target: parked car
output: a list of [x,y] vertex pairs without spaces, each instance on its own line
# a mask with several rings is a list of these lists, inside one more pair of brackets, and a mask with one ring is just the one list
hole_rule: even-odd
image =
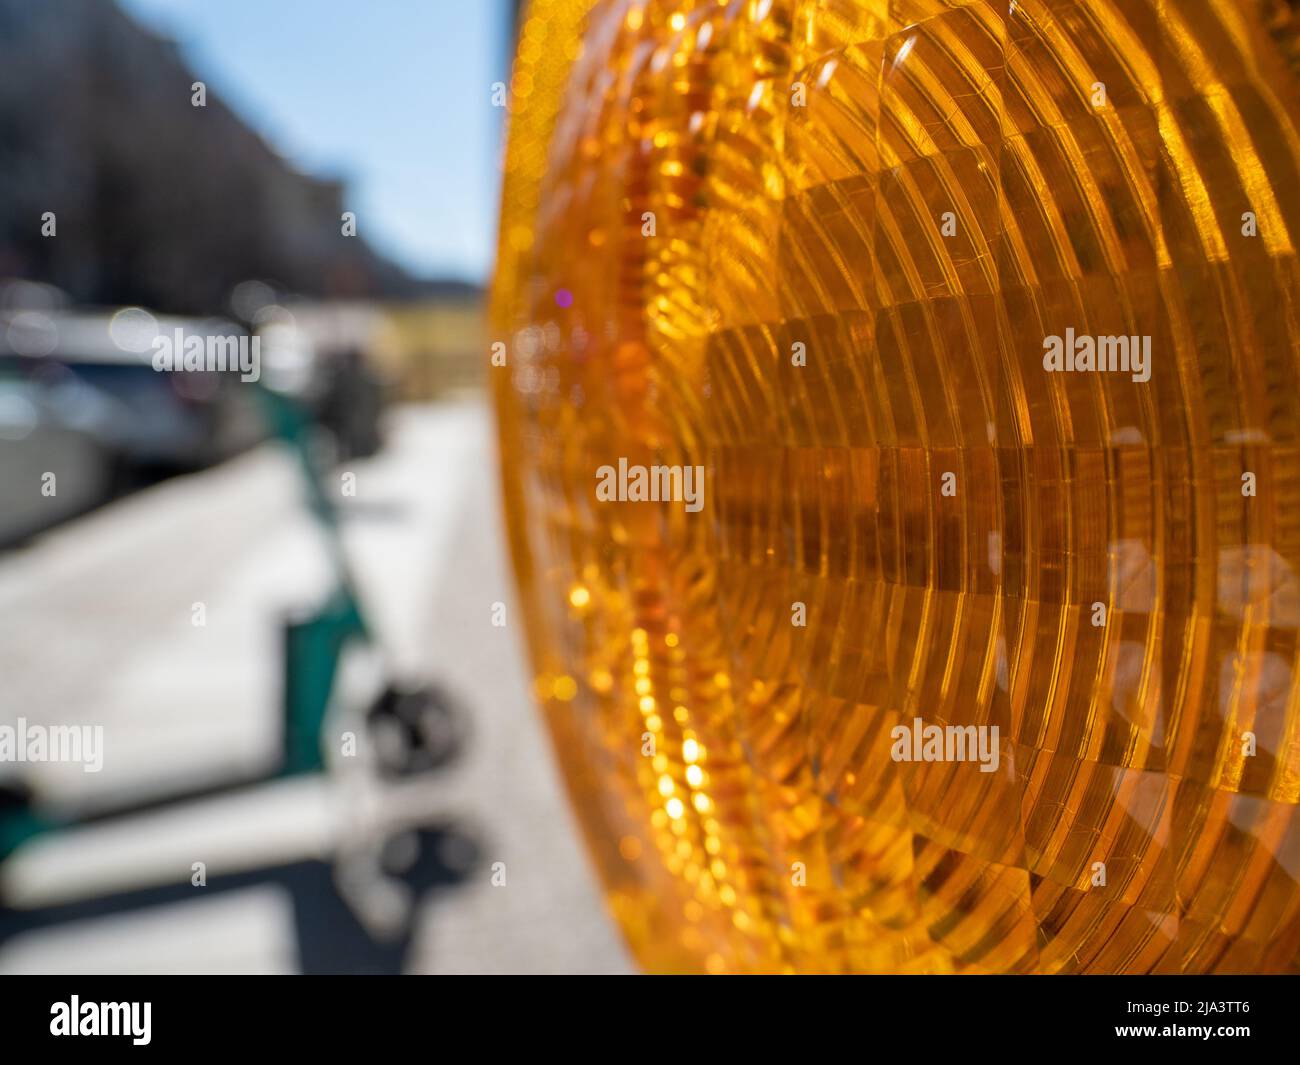
[[240,341],[241,331],[225,320],[201,321],[153,315],[136,307],[109,313],[21,313],[0,319],[0,361],[10,371],[48,388],[79,386],[91,389],[102,400],[101,413],[88,428],[115,465],[123,469],[177,472],[199,469],[247,447],[265,435],[261,416],[251,384],[240,379],[239,369],[157,369],[155,340],[179,335]]
[[114,456],[102,446],[99,438],[111,420],[110,404],[87,386],[49,385],[25,376],[0,361],[0,546],[9,546],[104,501],[114,491]]

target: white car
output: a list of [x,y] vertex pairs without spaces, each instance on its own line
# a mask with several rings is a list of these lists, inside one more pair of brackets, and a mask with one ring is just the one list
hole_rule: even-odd
[[0,546],[8,546],[104,501],[113,491],[114,457],[102,447],[90,423],[100,414],[108,416],[102,402],[88,389],[81,397],[73,397],[7,371],[0,365]]
[[264,433],[261,413],[251,385],[241,381],[238,372],[160,371],[153,364],[154,340],[180,332],[201,337],[236,337],[240,330],[225,320],[202,321],[156,316],[140,308],[125,308],[112,313],[24,313],[0,319],[0,363],[50,387],[86,386],[104,401],[89,428],[124,467],[177,473],[201,468],[255,443]]

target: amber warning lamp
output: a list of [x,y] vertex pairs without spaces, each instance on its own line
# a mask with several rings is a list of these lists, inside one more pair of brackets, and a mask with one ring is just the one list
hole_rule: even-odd
[[1300,660],[1300,129],[1300,18],[1274,0],[535,0],[525,11],[510,89],[494,329],[506,355],[494,367],[510,534],[539,698],[611,908],[647,970],[726,972],[1294,972],[1300,947]]

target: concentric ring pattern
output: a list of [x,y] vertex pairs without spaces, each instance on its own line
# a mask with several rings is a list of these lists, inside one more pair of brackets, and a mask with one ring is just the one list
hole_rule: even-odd
[[[511,96],[495,325],[509,355],[496,377],[508,515],[539,697],[610,903],[641,963],[651,970],[1128,972],[1297,970],[1300,947],[1300,695],[1297,629],[1300,624],[1300,145],[1295,14],[1276,0],[534,0],[524,19]],[[702,507],[599,495],[598,470],[618,464],[702,468]],[[992,738],[997,758],[900,756],[898,731],[916,724]],[[1132,345],[1126,370],[1048,365],[1051,338]]]

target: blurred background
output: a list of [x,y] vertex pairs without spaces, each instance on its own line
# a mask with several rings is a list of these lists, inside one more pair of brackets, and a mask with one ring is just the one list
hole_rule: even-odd
[[[508,82],[516,0],[0,0],[0,724],[16,742],[38,729],[102,727],[103,767],[0,754],[0,972],[625,972],[630,963],[603,909],[530,697],[500,519],[482,301],[494,254],[503,108],[492,106],[493,84]],[[207,363],[172,372],[154,367],[158,338],[199,337],[202,351],[256,351],[259,377]]]

